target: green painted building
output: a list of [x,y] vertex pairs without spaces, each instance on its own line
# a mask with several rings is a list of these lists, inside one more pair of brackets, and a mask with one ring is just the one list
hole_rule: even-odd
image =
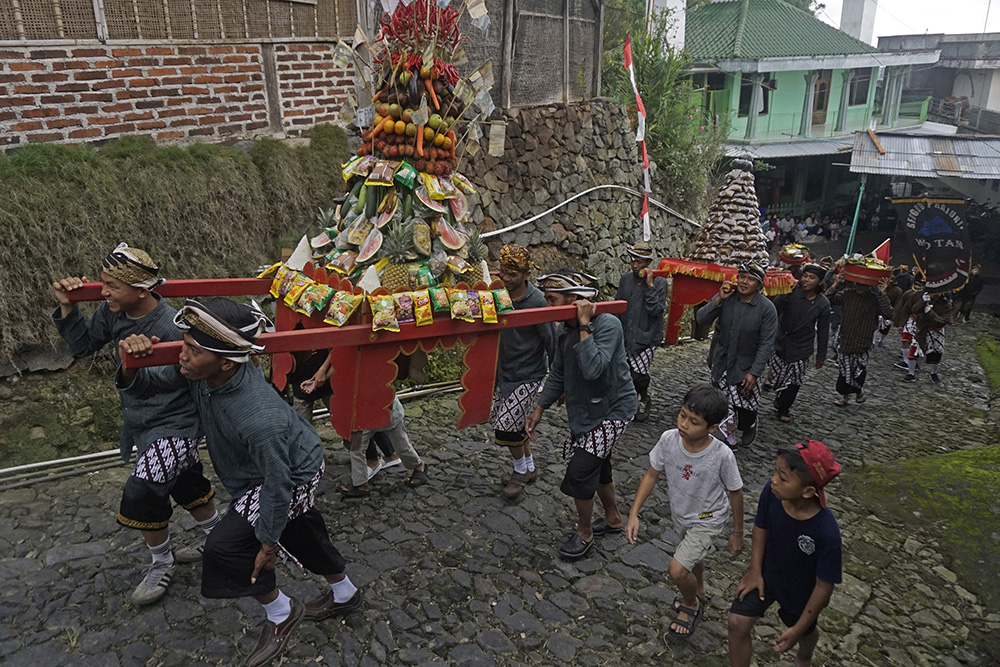
[[903,77],[908,66],[936,62],[938,52],[883,52],[780,0],[717,0],[686,16],[685,47],[696,63],[689,71],[696,88],[697,102],[707,121],[728,127],[727,153],[734,156],[748,153],[776,167],[757,176],[757,190],[762,205],[770,211],[798,214],[848,205],[857,194],[857,179],[835,163],[838,153],[852,146],[855,131],[920,126],[926,119],[928,101],[901,104]]

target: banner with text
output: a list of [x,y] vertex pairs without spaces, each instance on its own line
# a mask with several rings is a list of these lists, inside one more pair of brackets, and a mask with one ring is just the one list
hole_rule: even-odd
[[971,259],[971,249],[967,224],[965,217],[966,205],[963,200],[918,198],[920,199],[892,199],[906,235],[909,255],[926,280],[926,291],[931,294],[949,292],[959,289],[967,282]]

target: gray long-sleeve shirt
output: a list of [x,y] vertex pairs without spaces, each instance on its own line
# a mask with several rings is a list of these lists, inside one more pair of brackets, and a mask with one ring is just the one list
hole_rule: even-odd
[[746,304],[735,293],[718,305],[715,296],[697,311],[696,320],[701,326],[717,322],[708,358],[712,379],[717,382],[723,380],[732,385],[740,384],[748,373],[758,378],[762,376],[773,349],[777,328],[777,314],[774,306],[762,293],[758,293]]
[[639,404],[626,359],[621,323],[614,315],[602,314],[593,319],[594,333],[585,340],[580,341],[580,328],[566,325],[557,341],[555,358],[539,399],[539,405],[546,410],[565,393],[570,432],[574,435],[586,434],[605,420],[631,420]]
[[[555,325],[551,322],[538,325],[503,329],[500,334],[496,385],[502,396],[508,396],[520,385],[527,382],[541,381],[546,375],[549,362],[554,358]],[[546,301],[543,293],[531,283],[527,283],[525,293],[518,299],[513,301],[514,310],[545,307]]]
[[637,354],[643,350],[660,344],[663,340],[664,328],[664,315],[667,291],[667,280],[662,277],[654,277],[652,288],[647,284],[645,278],[638,278],[630,271],[620,279],[615,300],[626,300],[628,304],[626,312],[618,316],[622,322],[626,348],[629,353]]
[[[75,357],[89,356],[109,343],[114,343],[114,355],[118,355],[117,342],[133,334],[143,334],[150,338],[155,336],[164,341],[182,340],[182,334],[172,321],[176,311],[154,294],[158,302],[154,309],[142,317],[132,318],[122,313],[114,313],[103,302],[88,321],[76,307],[63,319],[61,309],[57,308],[52,316],[55,326]],[[121,394],[123,422],[120,438],[120,449],[123,460],[129,461],[133,445],[141,455],[148,445],[161,438],[172,437],[197,438],[202,434],[196,409],[185,387],[142,398]]]
[[189,392],[204,423],[208,449],[216,472],[234,501],[254,486],[261,486],[259,518],[255,526],[255,534],[263,544],[275,545],[286,525],[293,488],[309,482],[321,468],[323,457],[322,443],[319,436],[309,423],[292,409],[267,382],[261,370],[251,363],[242,364],[233,376],[220,387],[214,388],[204,381],[190,382],[173,367],[140,369],[129,386],[118,385],[123,394],[144,397],[163,391],[183,390]]

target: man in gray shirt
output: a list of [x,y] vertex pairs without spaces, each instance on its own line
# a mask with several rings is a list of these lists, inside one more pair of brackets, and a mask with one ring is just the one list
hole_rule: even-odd
[[[491,413],[491,422],[497,445],[507,447],[512,457],[514,470],[505,483],[502,493],[508,499],[516,498],[526,485],[535,481],[537,474],[527,434],[524,429],[525,421],[532,410],[539,390],[547,372],[549,360],[554,356],[554,323],[543,323],[537,325],[503,329],[500,334],[497,371]],[[528,281],[533,265],[528,250],[516,244],[507,244],[500,249],[500,277],[509,293],[515,310],[546,307],[545,295]]]
[[730,404],[730,414],[719,427],[731,447],[736,445],[735,430],[742,431],[741,445],[748,446],[755,440],[757,415],[761,392],[758,380],[763,374],[772,353],[777,329],[777,316],[775,307],[762,293],[765,276],[764,269],[755,263],[748,262],[740,265],[735,290],[731,283],[724,282],[718,294],[696,312],[696,321],[701,325],[716,324],[708,359],[713,384],[727,392]]

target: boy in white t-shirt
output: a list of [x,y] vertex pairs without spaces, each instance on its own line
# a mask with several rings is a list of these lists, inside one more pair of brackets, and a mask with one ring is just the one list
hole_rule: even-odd
[[681,593],[674,601],[676,616],[669,629],[675,636],[688,637],[694,633],[703,615],[705,590],[704,579],[704,560],[713,548],[713,542],[727,527],[731,504],[733,513],[733,530],[728,542],[728,550],[734,558],[743,550],[743,486],[735,456],[730,448],[709,434],[728,415],[727,395],[708,384],[699,384],[688,391],[677,419],[677,428],[664,432],[650,453],[650,465],[637,490],[626,525],[626,537],[631,544],[636,544],[639,527],[638,512],[653,490],[662,472],[667,478],[669,499],[675,532],[679,541],[669,565],[669,574]]

